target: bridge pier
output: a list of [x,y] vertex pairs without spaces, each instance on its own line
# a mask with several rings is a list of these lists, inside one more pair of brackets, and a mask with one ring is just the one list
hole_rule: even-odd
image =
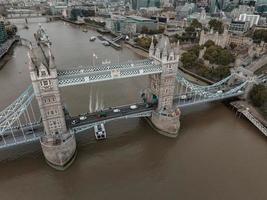
[[75,159],[77,154],[76,147],[76,142],[75,138],[73,134],[64,134],[67,135],[62,138],[56,137],[46,137],[48,136],[41,137],[40,141],[43,153],[45,157],[47,163],[52,167],[58,170],[64,170],[70,166],[73,162]]
[[152,115],[149,122],[152,127],[159,133],[165,136],[172,138],[174,138],[178,136],[178,134],[180,127],[180,111],[177,110],[178,111],[172,115],[164,115],[158,112],[154,111],[153,110]]

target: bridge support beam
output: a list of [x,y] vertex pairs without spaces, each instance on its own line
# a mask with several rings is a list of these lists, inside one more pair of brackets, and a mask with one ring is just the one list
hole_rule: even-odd
[[180,127],[180,115],[163,115],[153,110],[151,118],[149,119],[152,126],[157,132],[165,136],[173,138],[177,137]]
[[52,167],[58,170],[64,170],[72,164],[76,157],[76,141],[74,135],[69,134],[69,136],[64,139],[62,138],[54,138],[45,136],[40,139],[41,146],[43,151],[43,153],[48,164]]

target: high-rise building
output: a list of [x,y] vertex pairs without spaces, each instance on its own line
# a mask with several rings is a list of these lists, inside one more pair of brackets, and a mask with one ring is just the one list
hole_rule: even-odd
[[210,0],[210,13],[214,14],[212,13],[217,13],[219,11],[223,9],[225,0]]
[[132,8],[135,10],[139,10],[141,8],[154,7],[158,7],[159,9],[160,5],[160,0],[132,0]]
[[0,44],[4,43],[7,39],[7,34],[5,28],[4,21],[2,20],[0,20]]

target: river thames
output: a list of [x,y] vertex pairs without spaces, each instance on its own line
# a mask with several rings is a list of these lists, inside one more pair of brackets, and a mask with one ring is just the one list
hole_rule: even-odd
[[[16,150],[12,149],[0,151],[0,200],[7,200],[54,199],[52,200],[82,199],[103,200],[107,199],[148,200],[176,199],[189,200],[267,200],[266,182],[267,178],[267,141],[256,128],[244,119],[237,118],[232,110],[220,103],[212,103],[187,108],[182,111],[180,136],[175,139],[170,139],[156,133],[145,121],[138,119],[129,119],[110,123],[106,125],[108,140],[101,142],[95,142],[92,137],[93,131],[77,136],[78,150],[78,155],[76,160],[70,168],[63,172],[55,171],[46,164],[38,142],[33,144],[19,146]],[[116,63],[139,59],[140,57],[124,46],[121,50],[116,50],[111,47],[105,47],[98,39],[94,42],[89,42],[89,37],[98,35],[98,33],[90,30],[85,33],[78,27],[60,21],[48,23],[43,20],[42,26],[47,30],[52,42],[52,48],[58,69],[69,68],[74,66],[89,65],[93,63],[93,53],[97,55],[98,59],[94,60],[94,64],[100,63],[106,59]],[[90,91],[101,96],[106,107],[137,102],[141,89],[147,86],[148,77],[140,77],[131,79],[110,81],[87,85],[71,87],[62,89],[63,100],[72,115],[88,112],[88,106]],[[27,48],[19,46],[14,49],[13,57],[0,72],[0,106],[1,110],[14,100],[31,84],[27,62]],[[29,23],[29,30],[22,29],[24,20],[16,20],[21,37],[33,40],[33,33],[37,30],[38,22],[36,18]]]

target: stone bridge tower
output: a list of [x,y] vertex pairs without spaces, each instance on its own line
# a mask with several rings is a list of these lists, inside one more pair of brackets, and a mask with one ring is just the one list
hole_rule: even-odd
[[41,46],[33,48],[31,47],[29,54],[29,65],[30,75],[35,94],[39,107],[42,119],[44,130],[44,134],[40,140],[43,152],[48,164],[57,169],[62,170],[69,166],[73,160],[76,154],[76,143],[74,135],[70,133],[66,125],[65,116],[58,84],[56,65],[55,66],[54,58],[49,47],[45,49]]
[[151,45],[149,51],[149,55],[150,59],[153,59],[154,63],[162,66],[162,73],[160,74],[150,75],[150,92],[158,97],[158,106],[156,110],[152,114],[151,121],[157,130],[162,134],[171,137],[177,137],[180,126],[180,120],[179,122],[180,114],[180,110],[174,107],[173,102],[175,92],[176,84],[176,77],[178,69],[179,57],[171,46],[169,40],[167,36],[162,36],[155,48],[152,39]]

